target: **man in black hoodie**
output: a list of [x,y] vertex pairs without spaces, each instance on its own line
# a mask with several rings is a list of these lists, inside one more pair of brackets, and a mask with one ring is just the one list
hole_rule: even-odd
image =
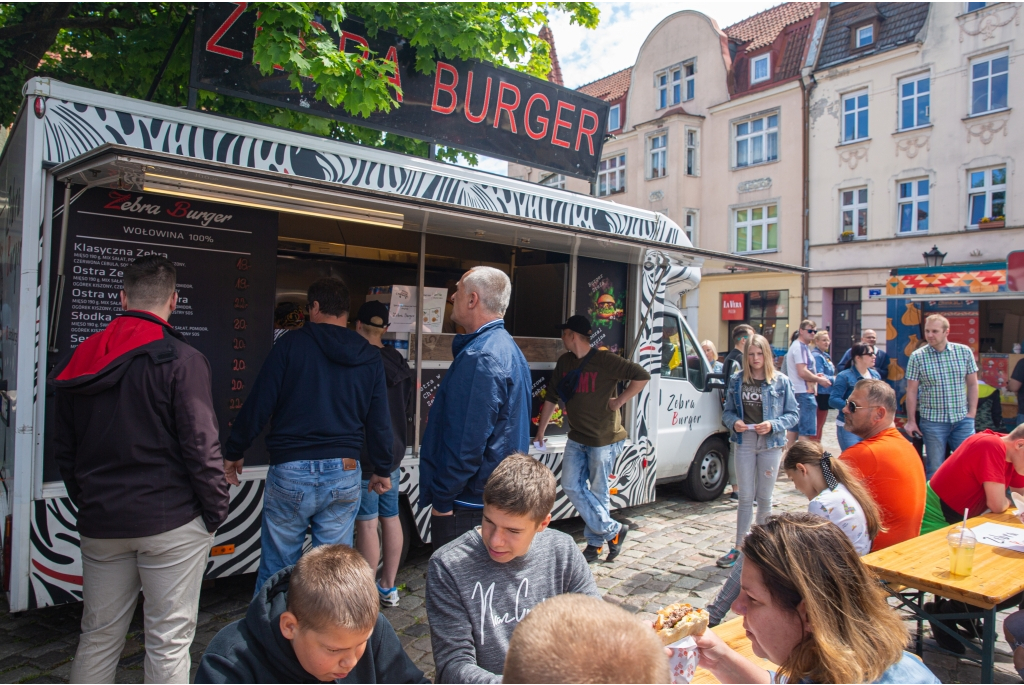
[[[414,416],[414,377],[404,357],[394,348],[383,344],[382,337],[389,325],[389,308],[380,301],[368,301],[361,306],[357,314],[356,332],[379,350],[384,366],[391,422],[393,430],[391,476],[393,488],[381,496],[368,487],[368,479],[372,476],[373,465],[364,446],[362,458],[363,478],[360,506],[356,519],[357,547],[372,568],[376,569],[383,549],[383,566],[378,591],[382,606],[398,607],[399,597],[395,581],[404,541],[399,506],[400,467],[405,454],[409,424]],[[378,519],[381,527],[382,546],[377,533]]]
[[352,545],[355,518],[360,499],[360,453],[365,441],[374,468],[368,486],[380,495],[391,488],[392,438],[383,365],[379,352],[347,327],[350,305],[348,289],[338,278],[322,278],[310,285],[307,295],[309,319],[301,328],[282,335],[275,344],[233,424],[231,435],[225,446],[225,470],[228,482],[236,485],[242,469],[244,453],[269,420],[271,425],[266,444],[271,457],[265,487],[261,542],[262,548],[256,591],[278,570],[294,564],[300,558],[307,528],[312,527],[312,546],[341,543]]
[[195,679],[195,683],[427,683],[422,674],[406,654],[390,623],[379,611],[372,570],[357,552],[343,545],[324,545],[308,553],[293,567],[283,569],[270,578],[250,604],[246,617],[223,628],[210,643],[203,656]]
[[227,517],[229,502],[211,390],[210,366],[205,356],[187,344],[167,321],[177,304],[175,266],[163,257],[147,255],[124,269],[121,303],[126,312],[78,346],[71,358],[55,367],[49,378],[55,387],[56,429],[53,434],[54,454],[70,498],[76,507],[83,566],[83,599],[82,632],[70,675],[71,682],[112,682],[141,588],[145,596],[146,682],[189,682],[190,649],[196,625],[199,593],[214,532]]

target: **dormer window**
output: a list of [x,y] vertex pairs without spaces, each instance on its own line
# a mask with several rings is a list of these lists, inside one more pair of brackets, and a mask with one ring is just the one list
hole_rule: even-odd
[[751,59],[751,84],[768,80],[770,76],[770,54],[766,54],[755,57]]
[[874,24],[860,27],[856,29],[855,48],[859,49],[870,46],[874,41]]

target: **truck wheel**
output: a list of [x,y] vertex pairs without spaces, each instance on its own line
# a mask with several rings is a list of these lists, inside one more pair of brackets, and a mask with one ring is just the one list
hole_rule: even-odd
[[693,459],[685,485],[687,492],[692,499],[698,501],[708,501],[718,498],[724,490],[728,479],[728,445],[719,438],[712,438],[705,441]]

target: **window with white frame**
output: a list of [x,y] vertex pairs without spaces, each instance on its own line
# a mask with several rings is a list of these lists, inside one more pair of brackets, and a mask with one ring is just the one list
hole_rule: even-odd
[[969,172],[969,226],[976,227],[985,221],[1001,220],[1005,215],[1006,183],[1006,166]]
[[743,167],[778,160],[778,114],[776,113],[735,124],[735,167]]
[[841,205],[842,233],[848,235],[852,234],[852,238],[866,238],[868,226],[868,191],[866,187],[846,190],[841,191]]
[[734,210],[735,226],[735,252],[739,253],[773,251],[778,249],[778,227],[777,204],[768,205]]
[[699,162],[698,153],[698,144],[697,131],[694,129],[686,129],[686,175],[693,176],[698,175],[699,171],[698,166]]
[[565,175],[559,174],[550,174],[539,181],[539,184],[548,187],[561,189],[565,189]]
[[684,231],[688,239],[692,245],[695,245],[695,241],[697,217],[696,212],[692,211],[687,211],[685,215]]
[[750,80],[751,84],[756,83],[766,80],[770,77],[770,53],[751,58],[750,67],[751,71]]
[[904,234],[927,231],[929,226],[929,178],[899,182],[898,202],[899,222],[899,233]]
[[609,111],[608,126],[608,131],[614,131],[619,129],[621,125],[620,120],[620,105],[617,104],[612,106]]
[[971,62],[971,114],[978,114],[1007,108],[1008,76],[1008,53],[1002,53],[977,59]]
[[648,178],[658,178],[666,176],[667,164],[667,133],[663,133],[659,135],[649,137]]
[[874,25],[869,25],[856,28],[855,48],[862,48],[871,45],[874,41]]
[[868,90],[863,90],[843,96],[843,142],[850,142],[868,138]]
[[926,74],[913,76],[900,80],[899,84],[900,102],[900,129],[905,130],[924,126],[930,124],[930,76]]
[[597,186],[598,196],[604,196],[625,191],[626,156],[624,152],[602,160],[599,165],[599,169]]
[[656,81],[658,92],[658,109],[663,109],[671,105],[679,104],[682,100],[682,94],[683,82],[682,77],[683,71],[682,67],[673,67],[657,74]]
[[685,89],[685,100],[687,101],[692,100],[695,96],[695,63],[691,62],[684,65]]
[[966,12],[971,12],[979,10],[985,7],[991,3],[983,2],[965,2]]

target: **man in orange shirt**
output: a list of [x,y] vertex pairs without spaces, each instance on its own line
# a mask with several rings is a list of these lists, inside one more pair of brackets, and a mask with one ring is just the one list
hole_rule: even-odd
[[882,512],[883,524],[887,530],[878,534],[873,543],[872,552],[918,536],[924,512],[926,489],[925,473],[921,459],[911,443],[896,430],[893,422],[897,405],[894,390],[883,380],[860,380],[856,385],[843,410],[847,430],[862,439],[841,454],[843,462],[859,470],[866,486]]

